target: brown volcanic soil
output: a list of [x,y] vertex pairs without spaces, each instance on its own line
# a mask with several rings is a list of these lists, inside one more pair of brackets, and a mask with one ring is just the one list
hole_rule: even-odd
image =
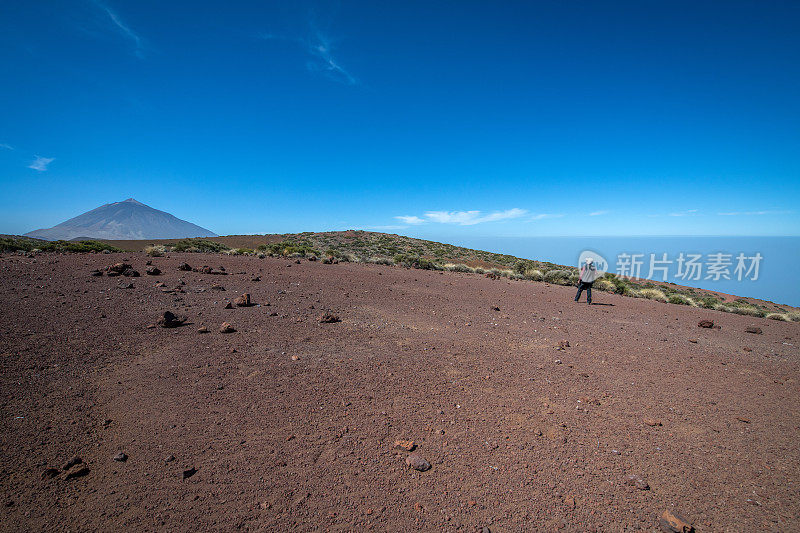
[[[374,265],[295,263],[280,259],[189,254],[153,259],[164,275],[144,276],[146,255],[126,254],[7,256],[0,258],[0,444],[0,530],[90,530],[417,530],[566,531],[654,530],[664,508],[681,513],[701,531],[787,531],[800,529],[800,407],[798,359],[799,325],[597,293],[595,306],[572,302],[574,288]],[[393,449],[395,439],[412,439],[433,468],[419,473],[404,466],[407,453]],[[89,271],[126,259],[144,275],[139,278],[91,277]],[[165,309],[189,317],[189,326],[147,329]],[[227,268],[228,276],[176,271],[179,262]],[[257,307],[222,308],[246,290]],[[640,490],[624,482],[629,473],[642,477],[651,490]],[[159,280],[174,288],[182,277],[185,293],[166,293],[154,286]],[[341,322],[321,325],[318,318],[327,309],[341,316]],[[722,329],[699,329],[698,320],[712,318]],[[229,321],[238,332],[218,334],[221,322]],[[84,462],[64,472],[65,463],[77,454]],[[763,335],[744,333],[751,324],[763,328]],[[48,467],[59,469],[54,479],[42,478]],[[121,450],[130,457],[125,463],[111,459]],[[184,481],[181,473],[192,466],[198,472]],[[86,466],[86,476],[66,477]],[[571,347],[556,350],[562,339]]]

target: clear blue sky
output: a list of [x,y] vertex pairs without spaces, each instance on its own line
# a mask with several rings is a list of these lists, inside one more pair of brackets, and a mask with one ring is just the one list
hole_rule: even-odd
[[99,205],[131,197],[222,234],[363,228],[429,237],[648,234],[800,235],[800,3],[795,1],[709,2],[470,2],[248,2],[67,0],[60,2],[5,2],[0,17],[0,144],[0,233],[19,233],[50,226]]

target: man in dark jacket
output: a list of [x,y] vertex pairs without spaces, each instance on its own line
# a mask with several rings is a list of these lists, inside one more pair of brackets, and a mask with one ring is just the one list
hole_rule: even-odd
[[587,303],[591,305],[592,301],[592,295],[591,290],[593,283],[598,278],[598,273],[592,258],[587,258],[583,266],[581,267],[577,293],[574,300],[578,302],[583,290],[586,290],[587,294]]

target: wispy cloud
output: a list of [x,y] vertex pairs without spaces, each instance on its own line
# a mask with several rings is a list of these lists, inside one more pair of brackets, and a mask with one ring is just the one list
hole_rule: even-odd
[[127,25],[120,17],[117,13],[101,2],[97,0],[95,0],[95,4],[103,11],[104,11],[114,26],[117,32],[131,41],[134,46],[133,54],[140,59],[144,58],[145,45],[142,38]]
[[403,222],[406,224],[416,225],[423,224],[427,221],[417,216],[396,216],[394,218]]
[[608,214],[611,211],[605,210],[598,210],[600,211],[596,211],[589,213],[589,216],[600,216]]
[[320,30],[312,27],[306,36],[298,37],[287,37],[268,32],[260,34],[259,38],[264,40],[290,41],[299,44],[310,57],[306,64],[306,68],[312,73],[321,73],[330,79],[348,85],[358,85],[358,80],[347,70],[342,65],[334,55],[335,43],[329,36]]
[[770,215],[774,215],[791,214],[795,212],[791,210],[763,210],[761,211],[733,212],[721,212],[717,215],[726,216],[749,216]]
[[677,217],[690,216],[696,215],[698,213],[698,209],[692,209],[678,212],[670,213],[669,216]]
[[559,218],[565,216],[562,214],[556,214],[543,213],[539,214],[531,215],[530,220],[539,220],[553,218]]
[[4,143],[0,143],[0,148],[8,150],[14,150],[16,149],[12,146],[8,144]]
[[529,211],[517,208],[513,208],[508,210],[492,212],[484,215],[480,210],[460,211],[430,211],[425,213],[423,217],[412,215],[395,216],[395,218],[407,224],[418,225],[429,222],[446,224],[467,225],[472,225],[489,222],[518,218],[525,216]]
[[34,161],[27,167],[39,171],[45,171],[48,169],[48,165],[56,158],[51,158],[43,157],[36,155]]

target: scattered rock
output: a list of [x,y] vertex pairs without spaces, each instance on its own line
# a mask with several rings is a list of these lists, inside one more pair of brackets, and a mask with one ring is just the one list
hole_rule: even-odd
[[163,460],[166,462],[171,462],[175,460],[175,456],[173,455],[169,455]]
[[234,307],[232,303],[231,302],[227,302],[225,306],[224,305],[224,309],[233,309]]
[[80,457],[76,456],[71,459],[64,465],[63,469],[64,471],[68,470],[74,466],[82,463],[82,459]]
[[225,291],[225,289],[223,286],[215,284],[211,288],[212,291]]
[[204,274],[211,274],[213,270],[210,266],[205,265],[201,267],[197,270],[197,271]]
[[141,275],[138,271],[131,269],[127,270],[125,270],[122,274],[123,276],[130,277],[138,277]]
[[46,469],[42,472],[42,479],[50,479],[54,478],[59,474],[59,470],[51,467]]
[[664,532],[669,533],[693,533],[695,529],[686,519],[679,515],[668,510],[664,510],[664,511],[659,519],[659,525]]
[[119,262],[121,263],[116,263],[106,268],[106,271],[109,273],[123,274],[125,271],[133,269],[129,263]]
[[746,327],[745,332],[753,334],[761,334],[763,333],[761,328],[760,327],[756,327],[750,326],[752,327]]
[[149,275],[159,275],[161,274],[161,270],[155,266],[151,266],[146,269],[146,274]]
[[188,263],[184,262],[183,262],[181,263],[180,263],[177,269],[180,271],[190,271],[193,269],[192,268]]
[[163,282],[157,282],[155,285],[155,287],[159,288],[164,287],[167,285]]
[[752,348],[747,347],[743,347],[743,351],[748,352],[752,352]]
[[417,446],[413,440],[396,440],[394,443],[394,447],[400,449],[404,450],[409,452],[414,450]]
[[332,256],[326,256],[322,261],[323,264],[338,264],[339,260]]
[[221,325],[219,332],[222,333],[232,333],[236,331],[236,329],[232,327],[232,325],[231,324],[227,322],[223,322]]
[[697,323],[698,327],[703,328],[713,328],[714,326],[714,322],[710,320],[702,320]]
[[179,317],[175,315],[169,311],[165,311],[162,316],[159,320],[158,323],[161,327],[166,328],[174,328],[179,326],[186,322],[187,318],[183,316]]
[[563,340],[561,341],[559,341],[557,348],[559,350],[564,350],[569,347],[570,347],[570,345],[569,341]]
[[639,490],[645,491],[650,489],[649,484],[644,480],[638,476],[634,474],[630,474],[625,477],[625,483],[628,485],[633,486]]
[[260,282],[261,280],[260,276],[256,276],[251,279],[251,282]]
[[691,343],[696,343],[694,344],[698,343],[698,340],[696,339],[689,339],[690,344]]
[[651,418],[647,418],[643,420],[645,424],[652,427],[662,426],[663,425],[661,421]]
[[325,312],[320,318],[320,323],[333,323],[340,322],[340,319],[338,315],[329,312]]
[[123,289],[132,289],[134,288],[134,284],[131,282],[123,282],[118,285],[118,288]]
[[299,356],[295,355],[292,355],[290,360],[297,361],[300,359]]
[[492,306],[491,309],[493,311],[500,311],[500,308],[497,306]]
[[201,326],[197,331],[197,332],[202,334],[204,333],[208,333],[209,331],[207,327],[205,326]]
[[431,464],[421,456],[417,454],[410,454],[406,459],[406,463],[409,467],[421,472],[427,471],[431,468]]
[[95,269],[90,272],[91,277],[92,276],[96,276],[95,277],[101,276],[103,275],[102,271],[98,270],[99,269]]
[[71,471],[66,475],[65,480],[70,480],[86,476],[90,473],[90,469],[87,467],[83,467],[79,469]]
[[119,462],[126,462],[128,458],[127,453],[126,455],[124,452],[120,452],[113,456],[113,460]]
[[197,473],[197,469],[193,467],[192,467],[188,469],[187,469],[182,472],[182,479],[185,480],[191,477]]
[[738,416],[737,415],[736,419],[741,422],[748,424],[751,423],[751,420],[747,418]]
[[252,305],[251,301],[251,297],[249,293],[244,293],[237,298],[236,298],[234,302],[236,306],[243,307],[248,307]]

